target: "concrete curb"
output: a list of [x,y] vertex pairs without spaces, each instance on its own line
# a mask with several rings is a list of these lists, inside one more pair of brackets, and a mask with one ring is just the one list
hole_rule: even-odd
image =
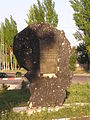
[[[27,112],[27,115],[30,115],[36,112],[37,110],[37,112],[41,112],[41,110],[46,110],[45,107],[41,109],[41,107],[36,110],[37,109],[29,109],[28,111],[28,106],[26,107],[15,107],[14,106],[13,111],[19,113]],[[58,111],[59,110],[63,108],[72,107],[75,105],[78,106],[90,105],[90,103],[74,103],[70,104],[65,104],[62,106],[61,107],[57,106],[54,108],[48,108],[48,112]],[[75,119],[76,120],[77,118],[80,119],[84,118],[88,119],[90,116],[82,116],[80,117],[76,117],[66,118],[52,119],[53,120],[68,120]]]
[[[41,112],[43,109],[43,111],[48,110],[48,112],[58,111],[59,110],[65,108],[70,108],[74,106],[79,106],[90,105],[90,103],[74,103],[70,104],[63,104],[63,106],[50,107],[46,108],[45,107],[41,108],[42,107],[35,108],[31,108],[27,106],[25,107],[15,107],[14,106],[13,111],[19,113],[19,112],[23,112],[24,111],[28,113],[28,115],[30,115],[36,112],[37,110],[37,112]],[[54,119],[57,120],[59,119]],[[66,118],[64,119],[66,120]]]
[[61,118],[59,119],[51,119],[54,120],[70,120],[70,118]]
[[73,76],[90,76],[90,73],[86,74],[86,73],[82,74],[73,74]]
[[70,104],[63,104],[64,107],[67,107],[78,106],[90,105],[90,103],[72,103]]
[[2,80],[21,80],[23,78],[2,78]]
[[85,118],[90,118],[90,116],[81,116],[83,117],[78,117],[66,118],[54,119],[51,120],[69,120],[76,119],[74,120],[78,119]]

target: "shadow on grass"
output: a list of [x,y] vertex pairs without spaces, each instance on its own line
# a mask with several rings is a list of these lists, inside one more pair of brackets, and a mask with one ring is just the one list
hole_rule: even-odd
[[0,113],[3,111],[7,110],[11,110],[14,106],[26,106],[30,96],[30,93],[28,89],[22,89],[20,90],[11,90],[3,92],[0,92]]

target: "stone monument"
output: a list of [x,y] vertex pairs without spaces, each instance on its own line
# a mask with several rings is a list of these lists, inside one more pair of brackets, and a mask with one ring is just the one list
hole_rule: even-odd
[[66,95],[66,91],[70,84],[70,80],[72,76],[72,73],[69,68],[69,60],[71,51],[70,44],[65,35],[64,31],[61,31],[47,24],[38,24],[34,25],[30,25],[22,31],[15,36],[13,44],[13,51],[20,66],[24,68],[28,71],[26,75],[30,82],[30,93],[31,91],[30,101],[28,109],[30,108],[31,109],[42,107],[50,107],[61,106],[63,103],[65,99]]

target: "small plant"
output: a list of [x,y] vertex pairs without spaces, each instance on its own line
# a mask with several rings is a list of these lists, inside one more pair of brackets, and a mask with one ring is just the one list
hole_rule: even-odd
[[0,72],[0,78],[7,78],[8,76],[6,73],[2,72]]
[[22,77],[22,76],[21,72],[16,72],[16,77]]

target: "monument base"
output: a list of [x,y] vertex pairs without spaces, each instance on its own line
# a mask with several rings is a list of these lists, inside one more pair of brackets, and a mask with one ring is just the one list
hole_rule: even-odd
[[[42,107],[50,107],[61,106],[63,103],[65,99],[66,95],[65,80],[63,85],[63,80],[62,80],[58,78],[50,78],[52,79],[48,78],[38,78],[34,80],[33,81],[30,85],[30,93],[31,93],[29,106],[31,109],[35,107],[35,108]],[[67,84],[67,79],[66,81],[66,86]]]

